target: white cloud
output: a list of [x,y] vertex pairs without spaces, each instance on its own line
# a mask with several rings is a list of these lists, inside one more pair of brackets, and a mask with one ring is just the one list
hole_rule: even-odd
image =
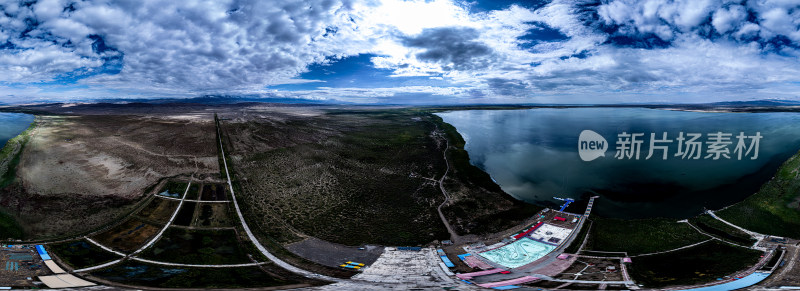
[[[540,96],[630,94],[760,94],[771,88],[797,88],[800,39],[800,4],[791,0],[734,1],[720,0],[612,0],[594,8],[581,7],[581,1],[558,0],[534,10],[515,5],[502,10],[475,12],[456,0],[409,0],[359,1],[355,0],[269,1],[246,0],[142,1],[84,1],[68,4],[66,0],[47,0],[29,7],[13,2],[4,4],[0,17],[0,78],[6,96],[25,94],[58,95],[47,90],[34,90],[39,84],[77,75],[89,76],[75,82],[81,88],[59,87],[60,96],[193,96],[209,93],[256,94],[355,99],[386,98],[395,94],[425,94],[463,98],[534,99]],[[373,67],[392,70],[394,77],[425,76],[451,83],[453,87],[404,86],[393,88],[323,88],[319,90],[276,92],[265,88],[269,85],[309,82],[295,78],[312,64],[365,53],[377,55],[371,59]],[[519,39],[532,31],[550,31],[566,37],[533,42]],[[652,47],[635,44],[654,35],[665,43]],[[775,37],[784,37],[794,42],[789,45],[767,41]],[[634,44],[615,43],[617,37],[626,37]],[[101,37],[108,51],[102,51],[97,38]],[[121,67],[109,69],[117,61]]]
[[733,5],[727,8],[721,7],[714,12],[712,20],[712,24],[718,33],[724,34],[733,30],[738,26],[739,26],[746,20],[747,14],[744,6],[738,5]]

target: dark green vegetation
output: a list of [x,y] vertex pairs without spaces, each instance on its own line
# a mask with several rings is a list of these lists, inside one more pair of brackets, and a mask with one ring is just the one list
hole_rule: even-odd
[[575,254],[579,249],[586,237],[590,233],[593,222],[592,220],[587,220],[583,225],[580,231],[577,236],[572,242],[564,251],[566,253],[570,253]]
[[20,239],[24,237],[24,231],[14,218],[14,217],[6,213],[0,212],[0,240],[13,239]]
[[793,156],[782,165],[773,179],[763,185],[758,192],[743,201],[718,212],[717,215],[729,222],[749,230],[765,234],[795,238],[800,238],[800,171],[800,153]]
[[199,187],[202,186],[196,183],[192,183],[187,194],[186,199],[189,200],[198,200],[199,198],[199,192],[201,188]]
[[749,246],[757,241],[749,235],[714,218],[707,214],[703,214],[692,218],[689,221],[694,225],[703,231],[716,237],[730,242],[745,246]]
[[270,274],[258,267],[224,268],[209,269],[205,268],[188,268],[159,266],[128,261],[124,263],[92,273],[91,275],[107,280],[130,285],[145,286],[163,288],[245,288],[279,286],[298,284],[301,279],[289,274],[283,274],[275,267],[271,267]]
[[223,124],[224,136],[230,138],[230,156],[242,156],[230,170],[241,174],[238,180],[242,187],[240,202],[249,217],[264,218],[257,225],[270,225],[259,229],[282,243],[297,241],[297,230],[330,241],[352,245],[375,243],[397,245],[414,245],[447,238],[447,233],[436,213],[436,206],[445,199],[436,185],[428,179],[440,176],[444,171],[444,163],[439,144],[430,135],[435,125],[420,119],[426,116],[412,114],[402,111],[368,111],[364,112],[335,112],[311,119],[292,116],[280,121],[257,121]]
[[177,216],[173,222],[175,225],[188,226],[192,223],[196,206],[197,206],[197,202],[184,202],[181,208],[178,212]]
[[85,240],[80,240],[48,245],[49,250],[60,258],[61,260],[75,269],[79,269],[98,265],[122,258],[112,253],[110,253],[92,244]]
[[305,115],[291,115],[280,112],[251,112],[238,122],[223,122],[221,126],[231,174],[235,172],[234,187],[240,187],[241,204],[248,217],[261,217],[253,224],[267,226],[258,229],[282,244],[301,239],[300,232],[330,241],[350,245],[369,243],[392,245],[415,245],[449,237],[436,212],[436,207],[445,200],[437,182],[448,168],[443,154],[449,140],[450,148],[447,152],[451,167],[444,184],[451,199],[443,211],[459,233],[488,233],[502,230],[519,223],[539,211],[541,207],[520,202],[503,192],[486,173],[470,164],[468,155],[463,149],[463,140],[453,128],[427,110],[413,109],[389,109],[385,110],[327,110]]
[[221,201],[226,200],[226,193],[225,189],[228,185],[220,184],[207,184],[203,186],[202,196],[201,200],[206,201]]
[[429,114],[430,120],[442,131],[449,142],[450,147],[446,153],[452,170],[445,181],[445,188],[454,200],[444,207],[443,211],[451,224],[455,227],[457,232],[463,234],[481,234],[501,231],[519,223],[539,212],[543,207],[523,202],[516,199],[505,193],[491,178],[486,172],[471,164],[468,152],[464,148],[465,142],[462,137],[452,125],[446,123],[438,116]]
[[697,243],[710,238],[698,232],[686,223],[680,223],[673,220],[661,218],[634,220],[611,219],[592,216],[593,222],[590,233],[590,237],[585,247],[586,250],[618,252],[626,252],[630,255],[643,254],[669,250]]
[[682,285],[709,282],[725,276],[732,275],[736,272],[757,263],[762,253],[759,251],[732,246],[726,243],[713,241],[695,247],[668,253],[634,258],[633,263],[629,265],[629,273],[636,282],[650,288],[674,285]]
[[248,263],[252,262],[247,255],[247,251],[242,247],[242,243],[237,240],[237,236],[234,230],[190,230],[179,228],[169,228],[155,245],[143,253],[142,257],[161,261],[190,264],[231,264]]

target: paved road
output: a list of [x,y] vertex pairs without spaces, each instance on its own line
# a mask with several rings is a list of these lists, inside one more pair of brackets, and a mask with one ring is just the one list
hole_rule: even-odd
[[99,243],[88,237],[85,237],[86,240],[95,245],[109,252],[111,252],[120,256],[124,257],[128,256],[126,254],[122,253],[107,247]]
[[673,249],[669,250],[651,253],[637,255],[631,256],[629,257],[640,257],[654,255],[672,252],[697,246],[706,243],[710,241],[717,240],[716,238],[712,237],[711,238],[694,244],[688,245]]
[[[232,201],[228,200],[196,200],[186,199],[185,202],[189,202],[206,203],[229,203]],[[184,199],[169,197],[157,194],[154,196],[164,199],[179,201],[183,200]]]
[[83,272],[86,272],[104,268],[121,262],[125,259],[123,257],[122,259],[118,259],[110,262],[99,265],[81,269],[75,270],[74,269],[73,273]]
[[236,264],[217,264],[213,265],[203,264],[187,264],[166,262],[150,260],[137,257],[133,257],[130,259],[137,261],[160,265],[173,266],[185,267],[208,268],[221,268],[240,267],[244,267],[257,266],[267,264],[267,262],[250,263]]

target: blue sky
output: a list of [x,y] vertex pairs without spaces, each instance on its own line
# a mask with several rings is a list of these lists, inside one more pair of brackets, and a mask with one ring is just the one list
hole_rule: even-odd
[[209,1],[103,1],[45,0],[41,1],[0,1],[0,104],[51,101],[71,102],[113,98],[188,98],[206,95],[243,95],[270,98],[296,98],[361,103],[426,104],[472,103],[591,103],[704,102],[774,98],[800,100],[800,0],[727,1],[721,0],[595,0],[521,1],[408,0]]

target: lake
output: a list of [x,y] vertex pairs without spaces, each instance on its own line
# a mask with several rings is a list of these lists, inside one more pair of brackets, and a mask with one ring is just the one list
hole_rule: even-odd
[[[702,212],[704,208],[718,209],[742,200],[756,191],[773,176],[779,166],[800,149],[800,113],[706,113],[634,108],[547,108],[519,110],[468,110],[437,113],[446,122],[454,126],[466,141],[465,149],[469,152],[471,163],[487,172],[508,194],[527,202],[554,206],[561,202],[551,198],[555,196],[586,200],[589,196],[600,195],[593,211],[605,217],[630,218],[663,217],[686,218]],[[584,130],[592,130],[607,140],[605,156],[586,162],[578,155],[579,135]],[[643,133],[639,160],[623,155],[621,159],[616,158],[618,135],[624,133]],[[695,154],[677,156],[681,131],[688,142],[689,133],[700,133],[699,159]],[[730,160],[721,155],[718,160],[713,160],[715,154],[706,159],[710,147],[718,145],[715,138],[717,132],[730,133],[729,143],[722,148],[728,148]],[[666,147],[668,159],[663,159],[663,149],[654,150],[653,156],[648,160],[651,133],[655,133],[656,141],[663,139],[664,131],[671,142],[655,142],[656,146]],[[740,132],[744,133],[744,149],[741,161],[735,152]],[[567,211],[582,212],[580,202]],[[758,152],[750,143],[758,139]],[[685,153],[688,143],[683,142],[682,148]],[[758,132],[762,138],[751,138]]]
[[8,113],[0,112],[0,146],[4,146],[9,139],[13,138],[18,135],[29,127],[34,120],[34,116],[29,114],[15,113]]

